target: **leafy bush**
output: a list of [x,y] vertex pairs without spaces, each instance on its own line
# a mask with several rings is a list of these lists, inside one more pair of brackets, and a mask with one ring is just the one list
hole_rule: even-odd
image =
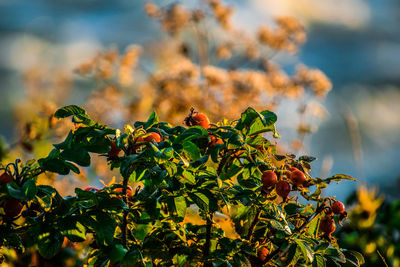
[[349,213],[350,221],[343,226],[338,233],[339,239],[339,244],[344,247],[361,251],[365,258],[365,266],[400,266],[400,200],[391,201],[385,200],[380,196],[378,197],[375,190],[364,187],[360,187],[357,191],[348,198],[348,205],[355,205]]
[[[335,198],[321,196],[321,190],[331,182],[354,178],[341,174],[326,178],[312,178],[309,174],[314,157],[309,156],[277,155],[275,144],[263,136],[271,132],[274,139],[279,136],[275,128],[277,117],[272,111],[256,112],[252,107],[243,112],[238,120],[210,125],[208,129],[199,126],[203,121],[197,121],[193,110],[185,120],[191,127],[174,126],[158,120],[157,114],[153,112],[147,121],[128,125],[121,131],[92,121],[84,109],[77,106],[68,106],[58,110],[54,117],[61,118],[72,117],[75,127],[61,143],[56,144],[47,157],[21,164],[18,160],[2,167],[1,186],[1,198],[3,210],[0,241],[2,246],[15,249],[21,255],[25,250],[37,248],[42,258],[52,259],[66,243],[90,242],[88,251],[84,251],[85,259],[90,266],[250,266],[261,266],[267,264],[275,266],[299,265],[303,266],[350,263],[357,266],[363,263],[363,257],[357,252],[340,249],[335,238],[331,236],[335,229],[335,221],[340,223],[346,216],[346,212],[330,208]],[[91,166],[91,159],[96,155],[105,156],[111,169],[119,169],[123,181],[100,188],[75,189],[75,196],[62,197],[52,186],[37,184],[37,176],[43,172],[67,175],[71,172],[79,173],[82,167]],[[235,233],[230,235],[216,222],[219,217],[229,218],[234,225]],[[196,212],[202,218],[198,224],[185,221],[189,212]]]

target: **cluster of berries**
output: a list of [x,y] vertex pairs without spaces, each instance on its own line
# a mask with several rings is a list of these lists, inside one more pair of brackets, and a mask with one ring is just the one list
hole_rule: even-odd
[[276,192],[281,198],[285,200],[288,196],[291,190],[290,184],[297,186],[308,186],[306,177],[304,173],[295,167],[290,167],[288,171],[289,171],[288,178],[290,182],[282,179],[278,181],[277,175],[274,171],[270,170],[264,171],[261,178],[262,183],[262,187],[265,191],[275,187]]
[[[301,186],[306,187],[309,185],[307,181],[306,177],[304,173],[295,167],[291,167],[287,170],[289,171],[288,177],[288,181],[282,179],[278,181],[277,175],[274,171],[270,170],[264,171],[261,178],[263,190],[270,190],[275,188],[277,194],[285,201],[292,189],[290,184],[297,187]],[[330,206],[325,208],[325,216],[321,219],[319,228],[325,238],[331,239],[331,234],[336,230],[336,226],[334,218],[334,215],[339,215],[339,222],[343,221],[347,217],[347,213],[343,203],[339,201],[334,201]]]
[[321,219],[319,228],[326,238],[330,239],[332,233],[336,230],[336,226],[334,218],[333,219],[334,215],[339,215],[339,223],[344,220],[347,216],[347,211],[346,213],[344,205],[342,202],[338,201],[334,201],[330,206],[325,209],[325,216]]

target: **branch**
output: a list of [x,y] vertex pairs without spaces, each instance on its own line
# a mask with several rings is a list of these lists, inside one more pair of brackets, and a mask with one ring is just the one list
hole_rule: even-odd
[[250,225],[247,237],[247,239],[251,244],[251,239],[252,239],[255,227],[259,220],[260,216],[262,210],[260,209],[259,208],[254,219],[251,225]]
[[[208,256],[210,251],[211,237],[211,233],[213,221],[213,214],[211,213],[207,215],[206,230],[206,240],[204,245],[203,252],[204,257],[206,257]],[[205,266],[207,266],[206,263]]]
[[[122,234],[122,242],[125,248],[126,246],[127,248],[127,220],[128,210],[124,210],[123,215],[123,219],[121,228]],[[129,177],[123,177],[123,189],[122,187],[123,201],[124,201],[126,205],[128,205],[127,196],[127,188]]]

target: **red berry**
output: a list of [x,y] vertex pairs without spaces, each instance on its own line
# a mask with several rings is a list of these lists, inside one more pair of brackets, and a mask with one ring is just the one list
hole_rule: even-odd
[[268,188],[276,185],[277,181],[277,177],[275,173],[272,171],[271,170],[263,172],[261,179],[263,186],[263,187]]
[[336,227],[334,220],[331,215],[328,215],[321,219],[319,228],[321,232],[322,232],[328,236],[329,237],[335,231]]
[[154,142],[158,143],[162,140],[161,136],[157,133],[153,132],[149,132],[146,136],[143,137],[143,141],[149,143],[153,141],[156,141]]
[[331,208],[334,214],[343,214],[345,212],[345,208],[343,203],[339,201],[336,201],[332,203]]
[[[126,193],[128,198],[132,198],[133,194],[133,190],[131,186],[129,185],[128,184]],[[122,194],[123,190],[123,189],[124,188],[120,187],[115,189],[112,191]]]
[[284,199],[286,199],[289,194],[291,190],[289,183],[283,180],[280,180],[276,185],[276,190],[277,194],[283,198]]
[[292,183],[297,186],[302,185],[306,182],[306,178],[303,172],[298,169],[294,167],[292,167],[289,169],[291,172],[289,176],[289,177]]
[[4,172],[4,173],[0,175],[0,186],[4,185],[13,181],[13,177],[6,172]]
[[264,261],[267,257],[269,253],[269,251],[266,247],[262,247],[257,253],[257,257],[262,261]]
[[83,190],[85,191],[92,191],[92,190],[97,192],[100,190],[94,187],[88,187]]
[[118,148],[115,142],[112,142],[110,143],[111,149],[108,153],[108,156],[111,157],[118,157],[119,153],[120,153],[121,149]]
[[3,208],[5,213],[5,216],[8,218],[13,218],[20,214],[20,213],[22,209],[22,205],[20,201],[16,199],[6,199],[3,204]]

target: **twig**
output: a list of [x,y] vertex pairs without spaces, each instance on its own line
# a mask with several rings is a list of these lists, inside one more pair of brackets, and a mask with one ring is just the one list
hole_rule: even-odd
[[[126,210],[124,210],[123,215],[123,220],[121,229],[122,233],[122,242],[125,247],[127,247],[127,219],[128,211]],[[123,177],[123,189],[122,187],[123,201],[124,201],[126,205],[128,205],[127,196],[127,188],[129,176],[127,177]]]
[[247,237],[248,240],[251,244],[251,239],[252,239],[255,227],[259,220],[260,216],[262,210],[260,209],[258,209],[255,217],[251,225],[250,225]]
[[377,251],[378,255],[380,256],[382,260],[386,267],[388,267],[388,264],[387,264],[385,259],[381,254],[378,249]]
[[[213,214],[211,213],[207,215],[206,230],[206,240],[204,245],[203,252],[204,257],[207,257],[209,254],[210,250],[211,238],[211,234],[213,219]],[[207,266],[206,264],[205,266]]]

